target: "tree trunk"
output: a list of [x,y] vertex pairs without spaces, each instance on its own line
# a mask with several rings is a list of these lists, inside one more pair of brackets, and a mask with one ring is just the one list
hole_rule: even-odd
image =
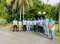
[[20,10],[20,22],[21,20],[21,8]]
[[24,3],[23,5],[23,21],[24,19]]
[[58,31],[60,32],[60,10],[59,13],[59,27]]

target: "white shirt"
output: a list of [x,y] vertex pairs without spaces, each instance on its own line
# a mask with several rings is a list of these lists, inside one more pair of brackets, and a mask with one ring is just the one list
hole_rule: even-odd
[[13,20],[13,25],[17,25],[17,20]]
[[49,20],[47,19],[45,19],[43,24],[44,26],[48,26],[48,24]]
[[33,21],[30,21],[30,25],[33,25]]
[[22,25],[22,21],[19,21],[19,26]]
[[23,20],[23,25],[26,25],[27,21],[25,20]]
[[43,20],[40,20],[38,21],[40,26],[42,26],[43,22]]
[[40,20],[37,20],[37,24],[39,25],[40,24]]
[[33,23],[33,25],[36,25],[36,20],[34,20]]
[[30,25],[30,21],[25,22],[28,24],[25,25]]

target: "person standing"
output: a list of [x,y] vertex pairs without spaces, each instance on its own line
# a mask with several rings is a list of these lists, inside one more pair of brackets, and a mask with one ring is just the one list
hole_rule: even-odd
[[49,34],[48,24],[49,20],[45,17],[43,25],[44,29],[44,33],[47,37]]
[[18,23],[16,19],[14,19],[13,22],[13,32],[16,30],[18,33],[17,25]]
[[38,18],[37,22],[38,32],[40,32],[40,25],[39,25],[40,23],[40,19]]
[[33,22],[34,28],[34,33],[36,30],[36,21],[35,17]]
[[39,22],[39,28],[41,33],[44,33],[43,26],[43,19],[42,16]]
[[22,23],[21,19],[18,23],[19,27],[19,30],[22,30]]
[[23,31],[26,31],[26,24],[27,24],[26,20],[23,20]]
[[26,22],[26,28],[28,32],[28,19]]
[[49,25],[48,23],[49,27],[48,25],[50,32],[50,36],[51,40],[54,40],[54,31],[55,29],[54,28],[55,24],[53,20],[52,19],[51,17],[49,20]]
[[28,20],[26,25],[27,29],[28,32],[30,29],[30,21]]
[[33,22],[31,18],[30,23],[30,31],[34,30],[33,29]]

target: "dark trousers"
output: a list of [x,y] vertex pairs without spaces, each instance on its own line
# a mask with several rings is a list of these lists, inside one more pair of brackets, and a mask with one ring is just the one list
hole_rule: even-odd
[[36,30],[36,25],[34,25],[34,33]]
[[26,31],[26,25],[24,25],[23,28],[24,28],[23,31]]
[[14,25],[13,28],[13,33],[15,30],[18,31],[17,26],[18,25]]
[[41,30],[39,25],[38,28],[38,32],[42,31]]
[[42,26],[38,26],[38,32],[43,33],[44,33],[43,27]]

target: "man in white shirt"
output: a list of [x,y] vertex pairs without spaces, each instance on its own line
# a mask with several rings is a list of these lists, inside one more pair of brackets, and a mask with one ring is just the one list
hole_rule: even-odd
[[35,18],[34,19],[33,23],[34,27],[34,33],[36,30],[36,22],[37,22]]
[[52,19],[52,18],[49,19],[49,23],[48,26],[49,24],[50,36],[51,40],[54,40],[54,31],[55,29],[54,28],[55,24],[53,20]]
[[23,29],[24,27],[23,31],[26,31],[26,24],[27,24],[26,20],[23,20]]
[[27,21],[26,22],[27,31],[30,30],[30,21],[29,20]]
[[39,25],[40,23],[40,19],[38,18],[37,22],[38,32],[40,32],[40,25]]
[[40,18],[38,25],[39,25],[39,31],[42,33],[44,33],[43,26],[43,18],[41,16],[41,20]]
[[15,28],[18,33],[17,24],[17,20],[15,18],[13,21],[13,29],[14,27],[13,32],[15,31]]
[[30,31],[34,30],[33,29],[33,22],[31,18],[30,23]]

